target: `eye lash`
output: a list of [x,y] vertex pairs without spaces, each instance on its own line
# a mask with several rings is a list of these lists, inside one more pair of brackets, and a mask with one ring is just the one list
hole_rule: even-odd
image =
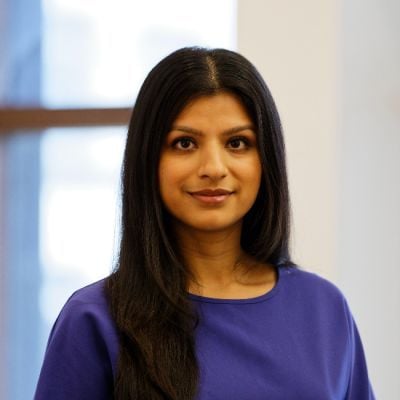
[[234,136],[236,137],[231,137],[228,142],[229,143],[233,142],[234,141],[242,141],[246,146],[247,147],[251,147],[252,145],[252,143],[250,139],[244,136]]
[[234,136],[229,139],[231,140],[242,140],[243,142],[250,143],[250,139],[245,136]]
[[[176,147],[178,143],[186,140],[193,144],[195,144],[195,140],[191,137],[186,136],[182,136],[174,139],[171,144],[171,147],[176,149]],[[179,149],[177,150],[181,150],[183,149]]]
[[[245,150],[248,148],[253,146],[253,143],[251,139],[245,136],[231,136],[227,141],[227,145],[229,148],[230,146],[232,150],[241,151]],[[196,145],[196,141],[193,137],[189,136],[181,136],[176,138],[171,142],[170,147],[176,150],[183,151],[189,151],[193,149],[191,148],[178,148],[178,143],[187,142],[189,142],[191,146],[195,146]],[[237,141],[241,142],[243,147],[239,148],[231,147],[231,143]]]
[[181,137],[175,138],[172,142],[172,144],[175,144],[181,141],[186,140],[193,142],[195,141],[190,137],[183,136],[185,137]]

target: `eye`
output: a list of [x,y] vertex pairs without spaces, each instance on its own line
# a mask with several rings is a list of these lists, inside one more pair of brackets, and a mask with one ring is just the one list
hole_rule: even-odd
[[191,150],[194,148],[195,144],[194,140],[192,138],[186,137],[182,137],[174,140],[172,144],[172,147],[179,150]]
[[246,149],[250,146],[250,142],[247,138],[243,137],[235,137],[231,139],[230,139],[228,143],[228,147],[235,150],[242,150]]

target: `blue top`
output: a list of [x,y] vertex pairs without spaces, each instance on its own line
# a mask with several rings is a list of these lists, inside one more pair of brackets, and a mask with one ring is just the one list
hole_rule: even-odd
[[[294,267],[280,267],[276,286],[264,295],[255,298],[230,300],[189,295],[199,313],[200,323],[196,331],[196,349],[200,370],[200,385],[197,400],[324,400],[332,399],[371,400],[375,399],[370,385],[363,348],[357,328],[344,297],[336,286],[315,274]],[[111,399],[118,352],[118,339],[115,326],[109,314],[103,290],[104,281],[99,281],[74,293],[63,308],[51,332],[34,400]]]

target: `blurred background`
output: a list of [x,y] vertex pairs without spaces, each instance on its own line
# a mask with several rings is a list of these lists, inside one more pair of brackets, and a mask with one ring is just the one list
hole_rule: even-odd
[[[23,400],[32,398],[48,335],[61,307],[73,291],[110,273],[118,244],[119,192],[119,174],[129,113],[143,79],[154,64],[173,50],[186,45],[223,47],[239,51],[256,65],[269,85],[281,114],[286,141],[293,214],[292,256],[304,269],[315,272],[333,281],[345,294],[358,325],[363,340],[372,382],[378,399],[396,400],[400,398],[400,187],[400,4],[397,0],[306,0],[299,2],[291,0],[148,1],[120,0],[0,0],[0,400]],[[74,124],[50,116],[53,109],[71,110]],[[33,107],[41,120],[29,126],[26,115]],[[92,108],[101,109],[88,123],[79,111],[90,116]],[[17,111],[10,123],[10,111]]]

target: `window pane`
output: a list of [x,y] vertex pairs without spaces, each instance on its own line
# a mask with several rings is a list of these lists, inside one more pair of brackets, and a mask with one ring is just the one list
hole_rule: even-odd
[[43,97],[44,103],[53,106],[108,106],[126,104],[132,104],[141,83],[152,66],[165,55],[180,47],[197,45],[213,47],[224,47],[234,49],[236,45],[236,0],[216,0],[191,1],[171,0],[167,1],[153,0],[116,0],[112,2],[104,0],[44,0],[44,31],[43,62],[44,66]]
[[84,285],[102,278],[109,274],[113,265],[114,244],[118,241],[118,220],[119,211],[118,202],[120,170],[126,133],[126,128],[115,128],[67,129],[48,130],[43,136],[41,147],[40,237],[40,251],[43,279],[40,299],[42,316],[48,327],[53,323],[62,305],[73,291]]

